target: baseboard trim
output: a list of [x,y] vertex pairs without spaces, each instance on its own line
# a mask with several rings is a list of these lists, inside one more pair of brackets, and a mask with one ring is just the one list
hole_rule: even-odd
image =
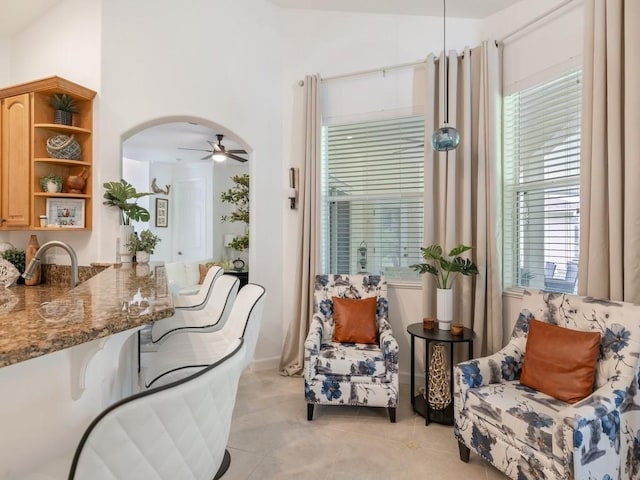
[[280,362],[280,357],[270,357],[272,358],[267,358],[255,360],[251,363],[250,368],[253,371],[260,371],[274,369],[278,369]]

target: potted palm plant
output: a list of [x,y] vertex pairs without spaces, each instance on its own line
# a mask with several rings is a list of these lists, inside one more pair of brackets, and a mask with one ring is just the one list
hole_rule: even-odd
[[139,192],[129,183],[123,179],[118,182],[108,182],[103,185],[105,189],[103,205],[114,206],[120,209],[120,217],[121,223],[118,253],[124,252],[121,256],[123,262],[129,263],[133,260],[129,253],[129,242],[134,229],[130,221],[138,221],[147,222],[150,218],[150,212],[145,208],[137,204],[138,199],[147,196],[154,194],[150,192]]
[[459,275],[469,276],[479,274],[477,267],[470,259],[460,257],[463,253],[469,251],[472,247],[461,244],[455,247],[445,256],[442,246],[435,244],[421,249],[425,263],[411,265],[411,268],[421,274],[427,273],[431,274],[437,289],[437,296],[436,315],[438,320],[439,328],[443,330],[450,330],[453,317],[453,302],[452,287],[455,280]]

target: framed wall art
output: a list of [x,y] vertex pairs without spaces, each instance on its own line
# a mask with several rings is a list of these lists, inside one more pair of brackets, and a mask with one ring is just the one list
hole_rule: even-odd
[[155,227],[168,227],[168,210],[169,200],[162,198],[156,198],[155,209]]
[[47,198],[46,205],[47,227],[74,228],[85,228],[85,199]]

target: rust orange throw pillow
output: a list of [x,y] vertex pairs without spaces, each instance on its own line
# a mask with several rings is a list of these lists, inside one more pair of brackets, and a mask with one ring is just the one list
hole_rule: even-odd
[[354,299],[333,297],[333,317],[335,324],[333,341],[337,342],[346,343],[358,343],[373,344],[378,343],[377,336],[376,311],[377,299],[373,297],[362,299]]
[[600,332],[588,332],[572,330],[532,319],[530,324],[523,367],[520,380],[521,384],[530,387],[560,400],[573,404],[590,395],[593,391],[596,365],[598,357],[601,336]]
[[199,265],[199,284],[202,284],[208,272],[211,267],[206,265],[200,264]]

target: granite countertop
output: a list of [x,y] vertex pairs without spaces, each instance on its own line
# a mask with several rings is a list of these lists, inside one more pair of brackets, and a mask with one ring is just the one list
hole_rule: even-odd
[[0,367],[6,366],[151,323],[160,319],[172,316],[175,312],[169,291],[163,264],[151,263],[150,265],[110,267],[72,289],[68,286],[43,285],[29,286],[20,285],[8,288],[0,288]]

